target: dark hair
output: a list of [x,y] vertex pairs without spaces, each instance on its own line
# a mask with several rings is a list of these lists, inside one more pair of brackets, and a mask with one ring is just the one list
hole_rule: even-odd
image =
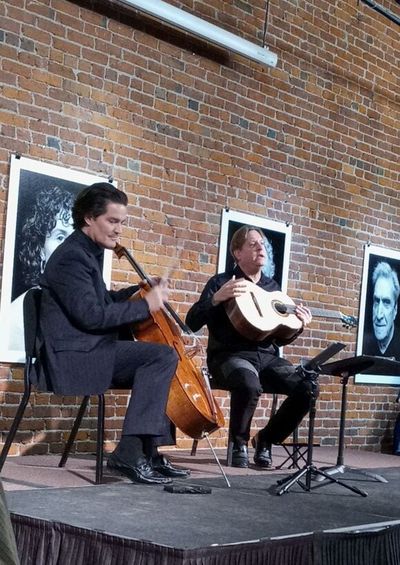
[[30,214],[25,221],[21,231],[22,241],[18,255],[19,260],[21,264],[21,274],[27,287],[34,286],[38,284],[41,271],[41,251],[44,247],[45,241],[55,227],[57,222],[57,216],[59,216],[64,224],[68,226],[71,215],[71,210],[74,198],[70,192],[57,186],[44,188],[38,192]]
[[72,212],[72,216],[75,229],[86,226],[85,217],[88,216],[95,218],[106,213],[106,209],[109,202],[113,202],[127,206],[128,200],[127,195],[110,183],[104,182],[96,183],[82,190],[78,195],[75,201]]

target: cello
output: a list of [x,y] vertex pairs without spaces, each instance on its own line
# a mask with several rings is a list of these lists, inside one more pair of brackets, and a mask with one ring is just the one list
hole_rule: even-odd
[[[187,353],[177,325],[186,333],[194,335],[179,317],[169,304],[165,303],[165,310],[151,313],[149,318],[132,326],[131,330],[134,338],[140,341],[166,344],[174,348],[178,356],[178,362],[176,371],[172,380],[167,405],[167,417],[184,433],[194,439],[198,440],[224,426],[225,422],[221,409],[213,397],[207,377],[202,370],[197,368],[192,358],[196,352],[195,348],[190,357]],[[124,256],[144,282],[141,287],[130,299],[132,300],[143,298],[154,284],[126,248],[118,244],[113,249],[120,260]]]

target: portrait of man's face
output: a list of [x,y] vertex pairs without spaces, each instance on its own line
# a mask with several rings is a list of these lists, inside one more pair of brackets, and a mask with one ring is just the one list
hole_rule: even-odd
[[374,285],[373,300],[373,309],[372,316],[373,328],[375,336],[378,341],[384,341],[390,338],[392,331],[393,333],[394,323],[397,313],[397,301],[396,303],[394,288],[391,279],[384,277],[379,277]]
[[53,251],[73,232],[73,223],[71,210],[63,209],[57,214],[55,227],[49,232],[46,235],[43,246],[41,250],[41,258],[43,263],[46,264]]
[[15,299],[27,290],[39,284],[40,277],[50,256],[54,251],[73,231],[72,209],[75,196],[82,186],[62,179],[56,179],[35,172],[22,170],[20,176],[18,216],[15,244],[16,254],[11,299]]

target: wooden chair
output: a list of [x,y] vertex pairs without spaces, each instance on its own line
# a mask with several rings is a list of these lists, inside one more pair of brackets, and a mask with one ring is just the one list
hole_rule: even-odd
[[[24,392],[0,455],[0,474],[9,451],[12,444],[30,398],[33,385],[38,392],[49,392],[48,390],[44,391],[39,390],[34,366],[34,362],[37,356],[40,344],[39,325],[39,319],[41,299],[42,292],[40,288],[33,288],[28,290],[24,298],[23,308],[24,324],[25,346],[24,385]],[[98,394],[97,427],[96,454],[96,468],[95,481],[97,485],[102,482],[103,472],[104,415],[105,409],[104,394]],[[91,395],[84,396],[63,453],[58,466],[64,467],[69,455],[72,446],[74,442]]]

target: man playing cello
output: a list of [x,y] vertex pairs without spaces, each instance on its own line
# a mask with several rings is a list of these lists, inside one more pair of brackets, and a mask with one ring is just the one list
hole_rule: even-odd
[[148,318],[150,313],[161,309],[168,296],[167,282],[161,280],[143,298],[132,301],[128,300],[139,288],[134,286],[117,291],[107,291],[102,275],[104,249],[114,249],[119,240],[127,215],[127,196],[110,183],[96,183],[80,192],[75,201],[72,212],[74,231],[51,255],[40,281],[42,292],[40,323],[43,345],[38,364],[39,382],[49,390],[61,395],[87,395],[100,394],[113,387],[134,389],[126,413],[120,442],[108,461],[108,467],[128,477],[133,481],[150,484],[163,484],[171,482],[171,478],[188,476],[188,470],[174,468],[168,459],[158,454],[157,446],[174,443],[171,433],[171,424],[165,413],[171,380],[176,370],[177,356],[174,350],[167,345],[118,339],[118,330],[122,327]]
[[311,321],[311,311],[302,305],[296,307],[295,314],[301,322],[301,330],[290,339],[278,341],[271,336],[256,342],[246,338],[238,332],[232,324],[223,305],[231,299],[246,293],[248,280],[268,292],[279,290],[279,284],[262,272],[267,257],[264,240],[264,235],[259,228],[243,225],[232,237],[230,251],[236,263],[233,271],[215,275],[207,282],[198,302],[191,307],[186,318],[187,325],[194,331],[198,331],[203,325],[207,325],[209,335],[207,351],[207,364],[213,380],[213,387],[231,391],[230,429],[234,445],[231,464],[236,467],[248,467],[248,445],[252,420],[261,392],[268,392],[286,395],[286,399],[264,428],[252,438],[252,444],[255,448],[254,461],[256,465],[267,468],[272,464],[271,446],[275,443],[280,443],[293,432],[307,413],[310,405],[311,384],[299,375],[294,366],[288,361],[278,356],[278,347],[294,340]]

